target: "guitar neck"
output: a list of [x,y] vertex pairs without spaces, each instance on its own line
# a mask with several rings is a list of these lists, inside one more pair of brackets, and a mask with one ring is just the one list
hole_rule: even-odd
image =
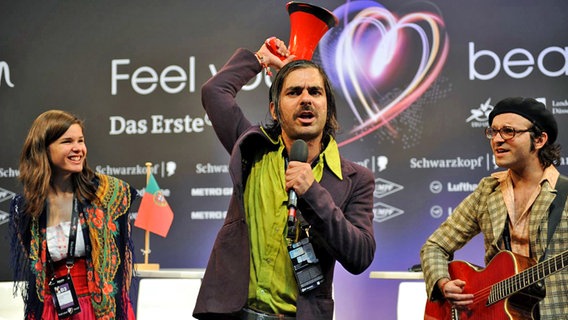
[[568,266],[568,250],[560,254],[548,259],[528,268],[521,272],[499,282],[491,286],[491,292],[488,299],[488,305],[492,304],[518,292],[542,280],[546,277],[560,271]]

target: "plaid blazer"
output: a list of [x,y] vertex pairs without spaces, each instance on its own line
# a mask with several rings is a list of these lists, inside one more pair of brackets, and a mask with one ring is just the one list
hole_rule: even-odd
[[[484,238],[485,256],[486,265],[502,248],[502,235],[507,218],[507,211],[498,179],[490,176],[482,179],[475,191],[460,203],[453,212],[427,240],[423,246],[420,254],[428,296],[432,300],[442,298],[441,293],[435,284],[440,279],[444,277],[450,278],[447,266],[448,261],[453,260],[453,253],[464,246],[468,241],[481,232]],[[531,210],[529,225],[530,250],[534,258],[538,261],[545,252],[547,243],[548,219],[549,208],[556,195],[556,190],[550,185],[548,181],[544,181],[541,187],[541,191],[534,203]],[[568,319],[568,266],[563,270],[558,273],[549,276],[545,279],[546,291],[546,297],[539,303],[541,319]],[[558,254],[568,250],[568,209],[565,204],[561,219],[551,240],[548,257]]]

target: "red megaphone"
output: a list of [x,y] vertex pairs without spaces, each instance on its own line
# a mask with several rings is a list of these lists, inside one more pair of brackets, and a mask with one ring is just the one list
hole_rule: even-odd
[[[291,28],[290,33],[289,48],[290,54],[295,55],[296,60],[300,59],[311,60],[316,47],[323,36],[328,30],[338,24],[338,20],[332,12],[324,8],[301,2],[292,1],[285,4],[290,17],[290,24]],[[286,58],[280,55],[277,51],[275,42],[275,38],[271,38],[268,43],[268,49],[274,54],[280,57],[281,61]]]

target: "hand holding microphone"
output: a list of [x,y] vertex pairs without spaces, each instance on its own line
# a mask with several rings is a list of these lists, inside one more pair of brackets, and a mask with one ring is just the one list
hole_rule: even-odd
[[310,164],[306,163],[308,155],[308,150],[306,142],[304,140],[298,139],[292,145],[290,153],[288,166],[286,170],[286,186],[289,190],[288,205],[288,238],[294,239],[296,232],[295,227],[297,204],[298,196],[296,190],[302,194],[310,187],[314,180]]

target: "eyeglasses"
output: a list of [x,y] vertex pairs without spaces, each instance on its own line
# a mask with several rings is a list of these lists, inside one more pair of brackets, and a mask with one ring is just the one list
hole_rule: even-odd
[[519,133],[527,132],[532,131],[532,128],[531,128],[524,130],[518,130],[511,127],[505,126],[498,130],[491,127],[486,128],[485,131],[485,135],[489,140],[493,139],[496,135],[498,132],[504,140],[509,140],[513,138]]

